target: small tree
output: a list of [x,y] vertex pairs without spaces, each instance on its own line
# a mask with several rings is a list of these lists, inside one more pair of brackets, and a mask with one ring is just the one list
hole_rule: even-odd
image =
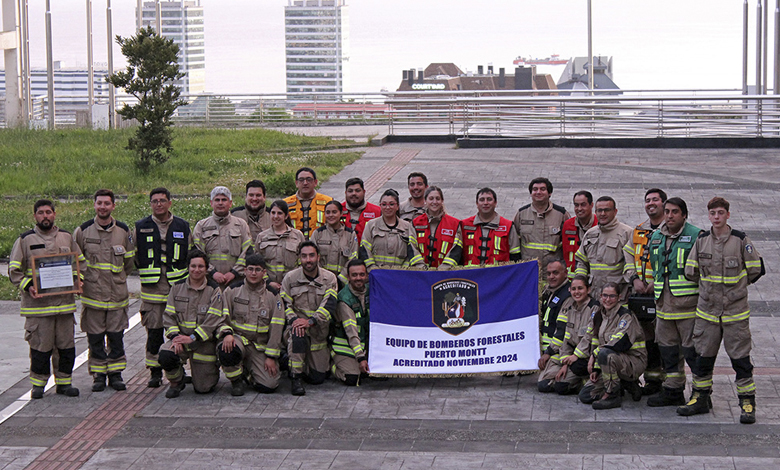
[[181,89],[172,83],[184,76],[177,62],[179,47],[171,40],[157,35],[153,28],[149,27],[140,30],[135,36],[124,38],[117,36],[116,40],[128,62],[126,70],[115,73],[105,79],[116,88],[122,88],[129,94],[137,98],[138,102],[133,105],[126,104],[116,112],[127,119],[136,119],[139,125],[134,136],[129,139],[127,148],[137,153],[136,167],[147,173],[153,164],[161,164],[167,161],[173,149],[172,145],[171,118],[177,108],[188,103],[180,98]]

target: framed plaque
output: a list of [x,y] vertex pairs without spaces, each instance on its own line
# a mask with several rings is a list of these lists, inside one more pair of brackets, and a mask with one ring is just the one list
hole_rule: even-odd
[[32,259],[32,274],[34,286],[38,295],[45,296],[81,293],[79,278],[79,266],[78,255],[74,252],[49,255],[34,256]]

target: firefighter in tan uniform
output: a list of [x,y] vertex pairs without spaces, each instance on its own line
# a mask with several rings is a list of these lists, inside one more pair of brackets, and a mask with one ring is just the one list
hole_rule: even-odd
[[297,190],[295,194],[284,199],[289,208],[289,216],[294,228],[299,230],[303,233],[305,240],[309,239],[313,231],[324,224],[324,208],[326,203],[332,199],[331,197],[317,192],[316,189],[318,182],[315,171],[307,167],[302,167],[296,173],[296,178],[295,182]]
[[338,305],[333,320],[333,330],[331,345],[333,364],[332,371],[337,379],[350,386],[358,385],[360,377],[369,373],[367,359],[369,332],[369,309],[368,274],[366,266],[361,260],[353,259],[347,264],[348,284],[339,291],[338,298]]
[[141,322],[147,332],[147,338],[145,352],[145,364],[150,370],[150,378],[146,386],[153,388],[161,387],[162,382],[162,370],[157,357],[159,349],[165,340],[163,322],[163,317],[170,286],[187,277],[187,266],[186,259],[191,240],[190,226],[188,222],[171,214],[170,210],[172,203],[170,192],[165,188],[155,188],[150,193],[151,215],[135,223],[133,238],[136,242],[136,263],[141,283]]
[[346,285],[348,281],[347,277],[346,266],[349,261],[357,258],[358,242],[356,234],[351,228],[345,227],[341,221],[342,207],[336,200],[328,202],[325,207],[325,218],[326,224],[313,232],[311,239],[318,247],[320,251],[320,265],[338,277],[340,287]]
[[192,384],[196,393],[210,393],[218,383],[219,371],[215,347],[215,333],[226,321],[223,311],[223,302],[221,290],[215,282],[207,277],[209,262],[208,256],[200,250],[194,249],[189,251],[187,259],[188,269],[188,277],[173,286],[170,291],[163,319],[167,341],[159,350],[159,361],[170,384],[169,388],[166,392],[166,398],[177,398],[185,387],[186,380],[183,365],[188,359],[190,363]]
[[649,243],[650,262],[652,269],[656,316],[655,338],[659,348],[665,374],[662,393],[649,397],[647,403],[650,407],[667,406],[679,406],[685,404],[684,392],[686,381],[684,365],[686,361],[691,368],[695,368],[696,355],[693,340],[693,333],[698,297],[698,284],[685,278],[684,271],[687,258],[701,230],[687,222],[688,211],[686,202],[673,196],[664,203],[665,220],[663,225],[653,233]]
[[328,348],[328,340],[331,319],[335,311],[337,299],[337,281],[335,275],[328,271],[319,267],[319,250],[314,242],[306,241],[299,248],[299,253],[301,266],[287,274],[283,280],[281,296],[285,304],[288,352],[292,384],[291,391],[294,396],[305,395],[305,390],[301,382],[302,378],[314,385],[321,384],[325,379],[330,368],[330,354]]
[[223,315],[227,320],[217,331],[216,335],[221,341],[217,345],[217,354],[225,374],[232,384],[231,395],[240,396],[244,394],[244,379],[259,393],[272,393],[278,386],[280,376],[278,362],[281,351],[282,335],[285,324],[285,317],[281,299],[278,295],[266,289],[264,279],[266,272],[265,260],[258,254],[248,255],[244,282],[225,291],[224,300]]
[[298,247],[305,239],[300,231],[288,225],[286,221],[288,217],[288,205],[282,200],[276,200],[270,205],[271,227],[261,232],[255,240],[256,252],[264,257],[267,268],[267,279],[271,288],[279,293],[284,276],[298,266]]
[[398,266],[424,266],[424,262],[419,250],[416,238],[416,232],[410,222],[400,218],[398,214],[398,193],[389,188],[382,196],[380,200],[380,205],[382,216],[367,222],[359,252],[359,258],[364,261],[370,272],[375,267]]
[[211,206],[213,210],[212,215],[199,221],[196,225],[193,232],[193,245],[208,255],[211,261],[209,269],[209,275],[223,290],[233,281],[242,277],[247,252],[252,245],[252,241],[249,228],[245,221],[230,214],[229,210],[232,205],[232,195],[229,189],[223,186],[216,186],[211,193]]
[[251,240],[256,240],[259,233],[271,227],[270,211],[266,206],[266,188],[263,182],[259,180],[252,180],[246,184],[245,206],[236,207],[231,209],[231,214],[236,217],[243,219],[248,225],[250,232]]
[[741,411],[740,423],[751,424],[755,422],[755,386],[751,357],[750,307],[748,301],[748,285],[757,281],[765,272],[762,259],[750,239],[742,232],[732,229],[727,223],[730,216],[728,200],[716,196],[707,204],[711,229],[699,236],[686,262],[685,275],[689,280],[699,282],[699,295],[693,334],[693,340],[697,355],[696,366],[693,370],[693,387],[690,401],[677,409],[678,414],[685,416],[709,412],[714,363],[722,341],[736,373],[735,382]]
[[407,178],[407,184],[410,196],[407,200],[402,203],[399,202],[399,210],[398,215],[403,221],[412,222],[417,217],[424,214],[426,207],[424,194],[428,187],[428,179],[422,172],[411,172]]
[[553,184],[546,178],[536,178],[529,183],[529,191],[533,202],[520,208],[514,219],[514,224],[520,238],[521,248],[521,259],[525,260],[536,258],[543,264],[550,259],[562,257],[562,230],[564,222],[571,217],[564,207],[551,203],[550,198],[553,192]]
[[624,275],[631,284],[633,294],[628,307],[633,310],[644,330],[648,355],[648,365],[644,374],[643,395],[653,395],[662,391],[665,375],[659,347],[655,340],[656,318],[650,309],[654,308],[653,270],[650,261],[649,241],[653,234],[664,225],[664,204],[668,197],[663,190],[656,188],[651,188],[645,192],[644,207],[648,219],[634,228],[631,240],[623,248],[626,259],[626,270]]
[[105,391],[107,377],[109,386],[118,391],[127,389],[121,375],[127,364],[123,342],[124,330],[129,327],[128,318],[129,294],[126,280],[133,267],[135,248],[128,226],[114,219],[111,214],[115,208],[114,194],[110,190],[102,189],[96,192],[94,198],[95,218],[84,223],[74,231],[74,237],[86,260],[86,267],[83,271],[84,285],[81,297],[82,311],[80,324],[83,331],[87,334],[89,346],[89,371],[93,376],[92,392]]
[[620,304],[618,285],[613,282],[609,282],[602,287],[601,298],[601,307],[592,318],[589,327],[593,352],[589,360],[588,369],[590,373],[590,379],[582,389],[579,395],[580,400],[586,404],[592,404],[593,409],[609,409],[622,406],[622,390],[629,393],[634,401],[640,401],[642,394],[637,381],[644,371],[647,359],[642,329],[633,313]]
[[557,317],[557,325],[555,333],[539,362],[539,367],[542,371],[537,382],[537,387],[540,392],[545,393],[556,392],[561,395],[577,393],[588,378],[588,361],[591,354],[591,337],[588,333],[588,328],[591,318],[600,307],[597,301],[593,300],[589,295],[588,279],[584,276],[575,276],[571,281],[569,288],[571,296],[564,301]]
[[624,303],[627,299],[630,286],[624,278],[625,259],[623,252],[623,247],[630,239],[632,232],[630,227],[618,221],[616,203],[610,196],[601,196],[596,203],[596,214],[598,218],[598,225],[587,231],[582,244],[576,254],[577,263],[576,274],[588,276],[591,281],[591,293],[594,298],[599,298],[602,287],[608,282],[617,283],[620,296],[620,302]]
[[[11,282],[21,290],[21,314],[25,319],[25,337],[30,349],[30,379],[32,386],[31,397],[35,399],[43,398],[45,387],[53,367],[57,393],[72,397],[79,396],[79,390],[72,386],[72,372],[76,355],[74,332],[76,304],[74,294],[39,296],[33,281],[32,257],[37,256],[75,253],[82,264],[84,259],[78,246],[69,232],[59,229],[55,224],[56,213],[54,204],[51,200],[41,199],[34,204],[34,218],[37,225],[32,229],[23,233],[14,243],[9,260],[8,274]],[[74,278],[78,274],[74,269]],[[56,347],[57,354],[52,355]]]

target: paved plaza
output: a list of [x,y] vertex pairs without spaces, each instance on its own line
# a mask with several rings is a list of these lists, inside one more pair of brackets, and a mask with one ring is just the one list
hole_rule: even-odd
[[[476,190],[487,185],[498,192],[498,212],[509,218],[530,200],[526,185],[535,176],[546,176],[554,182],[553,201],[571,210],[571,195],[581,189],[616,198],[619,219],[632,226],[645,219],[642,201],[645,189],[657,186],[688,201],[691,223],[707,229],[706,201],[718,194],[732,202],[731,226],[748,232],[766,261],[768,272],[750,291],[757,399],[757,425],[740,425],[733,371],[722,353],[716,364],[712,414],[684,418],[676,415],[674,408],[651,408],[627,399],[622,408],[597,412],[573,398],[538,394],[535,376],[368,380],[351,389],[333,381],[307,388],[307,396],[293,397],[286,379],[275,394],[231,397],[229,383],[223,376],[215,394],[197,395],[188,386],[178,399],[165,399],[163,389],[146,389],[147,372],[143,368],[144,329],[137,325],[126,333],[128,391],[90,393],[91,380],[84,365],[74,372],[74,384],[82,390],[80,398],[64,398],[49,390],[43,400],[18,402],[29,390],[27,349],[17,302],[0,302],[0,409],[20,408],[0,425],[0,468],[167,469],[416,469],[420,468],[647,469],[749,469],[780,468],[780,301],[777,274],[780,269],[780,159],[773,150],[572,149],[456,149],[450,144],[396,144],[367,148],[363,157],[323,184],[321,191],[343,201],[344,183],[351,176],[363,177],[375,204],[384,188],[395,188],[406,198],[406,174],[422,170],[431,183],[443,188],[447,212],[461,219],[474,214]],[[76,343],[79,354],[87,347],[83,338]],[[131,303],[131,314],[137,313],[140,301]]]

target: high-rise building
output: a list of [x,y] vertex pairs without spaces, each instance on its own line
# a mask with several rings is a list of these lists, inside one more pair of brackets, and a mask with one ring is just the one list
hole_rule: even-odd
[[[304,93],[334,93],[347,91],[348,85],[348,64],[349,60],[348,45],[348,19],[346,0],[288,0],[288,4],[285,8],[286,83],[287,94]],[[288,99],[297,99],[293,95]]]
[[[159,0],[161,16],[161,35],[166,38],[171,39],[180,47],[178,62],[181,70],[185,75],[182,80],[175,83],[182,87],[182,93],[186,95],[205,93],[205,53],[203,8],[199,0]],[[156,28],[156,1],[144,1],[142,15],[142,26]]]

